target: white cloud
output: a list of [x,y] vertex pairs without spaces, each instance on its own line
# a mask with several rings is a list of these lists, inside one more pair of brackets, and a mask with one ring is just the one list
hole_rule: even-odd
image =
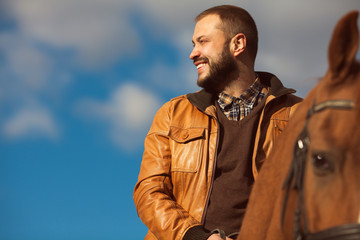
[[7,65],[1,71],[7,71],[7,74],[13,77],[2,81],[12,82],[13,85],[15,80],[18,86],[29,89],[31,91],[41,90],[47,85],[50,73],[53,69],[52,59],[43,52],[38,49],[29,41],[24,40],[23,36],[17,33],[4,33],[0,35],[0,49]]
[[139,143],[142,142],[146,132],[149,128],[152,120],[161,103],[157,96],[151,92],[141,87],[134,84],[128,83],[129,84],[124,84],[115,89],[107,101],[101,101],[93,99],[86,99],[79,102],[76,107],[76,111],[82,115],[91,116],[106,122],[109,128],[109,133],[114,142],[120,146],[127,149],[133,149],[139,146]]
[[18,111],[12,116],[8,118],[5,122],[3,126],[3,134],[9,139],[16,139],[30,137],[44,137],[48,139],[55,139],[59,137],[59,130],[51,113],[47,110],[41,107],[31,107],[29,108],[24,108]]
[[52,55],[42,50],[35,43],[19,32],[5,32],[0,32],[0,56],[1,60],[0,65],[0,105],[5,105],[10,106],[14,109],[22,108],[27,105],[29,101],[41,102],[41,97],[51,101],[57,99],[63,92],[64,88],[68,85],[72,78],[72,74],[64,70],[62,64],[60,67]]
[[[174,1],[162,0],[136,0],[140,3],[138,6],[151,20],[156,22],[159,26],[155,27],[157,31],[162,28],[173,33],[179,32],[180,34],[183,30],[191,28],[194,23],[194,17],[202,11],[212,6],[223,4],[232,4],[239,5],[241,1],[237,0],[231,0],[223,1],[219,2],[218,0],[196,1],[190,0]],[[189,39],[190,44],[192,39]]]
[[159,106],[159,101],[155,95],[148,91],[137,86],[133,84],[126,84],[128,85],[123,85],[117,89],[115,91],[112,95],[112,97],[108,106],[108,114],[115,124],[121,124],[119,128],[122,128],[122,124],[124,124],[126,128],[133,130],[144,128],[147,124]]
[[36,40],[53,46],[72,49],[76,54],[75,56],[77,61],[84,66],[89,66],[93,68],[113,61],[123,54],[128,54],[136,52],[140,46],[137,34],[129,21],[127,12],[129,9],[129,1],[104,0],[17,0],[8,1],[9,9],[14,12],[14,16],[21,31],[25,34]]

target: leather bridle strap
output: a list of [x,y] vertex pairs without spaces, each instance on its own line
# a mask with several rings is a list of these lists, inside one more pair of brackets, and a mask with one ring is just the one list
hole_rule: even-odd
[[329,100],[318,104],[317,105],[313,104],[312,108],[309,109],[307,116],[307,122],[312,115],[321,111],[329,108],[336,109],[346,109],[350,110],[350,109],[354,108],[354,101],[350,100]]
[[[341,109],[348,110],[354,108],[355,103],[351,100],[330,100],[317,104],[315,100],[314,103],[307,113],[305,125],[296,140],[293,151],[293,157],[290,169],[283,185],[283,189],[286,189],[282,211],[282,217],[281,222],[283,227],[287,202],[291,186],[293,189],[298,191],[294,220],[294,239],[299,240],[305,239],[308,240],[351,240],[360,239],[360,224],[347,224],[338,226],[314,233],[310,233],[307,222],[305,206],[304,176],[305,171],[308,148],[310,144],[310,137],[308,133],[308,122],[312,115],[329,108],[334,109]],[[303,225],[301,225],[301,220],[303,221]]]
[[360,224],[356,223],[352,224],[346,224],[334,227],[327,229],[314,233],[307,235],[306,240],[325,240],[323,239],[330,240],[356,240],[360,239]]

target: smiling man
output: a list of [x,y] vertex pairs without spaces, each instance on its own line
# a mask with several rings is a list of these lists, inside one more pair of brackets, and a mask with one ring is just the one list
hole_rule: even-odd
[[145,149],[138,180],[134,190],[134,200],[139,217],[149,229],[145,239],[180,240],[207,240],[235,239],[242,223],[251,189],[260,168],[270,151],[276,138],[286,126],[289,119],[301,99],[292,94],[296,91],[284,87],[278,78],[270,73],[254,71],[254,64],[257,51],[258,36],[255,22],[247,11],[239,7],[226,5],[209,8],[196,17],[196,24],[192,41],[194,46],[190,56],[198,72],[198,84],[203,90],[172,99],[159,110],[145,139]]

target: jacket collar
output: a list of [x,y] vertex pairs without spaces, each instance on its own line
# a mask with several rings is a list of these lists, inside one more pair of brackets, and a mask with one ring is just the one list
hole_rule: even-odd
[[[269,92],[268,95],[272,95],[276,98],[286,94],[294,93],[297,92],[293,89],[284,87],[280,80],[274,75],[270,73],[266,72],[256,72],[259,76],[261,83],[265,86],[269,88]],[[204,89],[194,93],[190,93],[186,95],[188,100],[195,106],[204,112],[210,106],[215,104],[215,100],[217,99],[217,94],[208,91]]]

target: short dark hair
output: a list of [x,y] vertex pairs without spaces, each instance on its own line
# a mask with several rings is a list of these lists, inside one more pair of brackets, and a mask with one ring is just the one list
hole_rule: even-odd
[[195,19],[196,23],[205,17],[214,14],[219,16],[222,22],[222,26],[221,27],[225,34],[227,34],[230,39],[237,34],[242,33],[246,36],[247,40],[247,48],[249,56],[255,61],[256,56],[258,48],[258,33],[255,21],[249,13],[244,9],[236,6],[230,5],[223,5],[219,6],[216,6],[208,9],[199,14]]

